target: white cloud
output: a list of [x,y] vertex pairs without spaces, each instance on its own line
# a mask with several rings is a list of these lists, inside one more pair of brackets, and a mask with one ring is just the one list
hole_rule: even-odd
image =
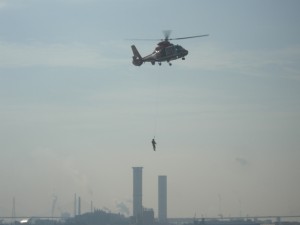
[[114,65],[121,62],[123,60],[113,59],[107,57],[103,54],[104,50],[96,49],[83,45],[74,43],[68,44],[50,44],[36,43],[24,44],[16,43],[0,42],[0,68],[7,67],[29,67],[36,66],[59,67],[75,67],[94,68],[110,66]]

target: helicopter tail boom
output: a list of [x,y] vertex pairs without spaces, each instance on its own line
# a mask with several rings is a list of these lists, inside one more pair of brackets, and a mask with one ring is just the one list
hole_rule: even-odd
[[132,56],[133,60],[132,62],[135,66],[139,66],[142,65],[143,61],[143,59],[139,53],[136,47],[134,46],[136,45],[132,45],[132,47],[131,45],[132,51],[134,55],[133,58]]

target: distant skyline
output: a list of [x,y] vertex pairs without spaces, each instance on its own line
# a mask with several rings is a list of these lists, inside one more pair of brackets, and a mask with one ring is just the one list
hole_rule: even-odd
[[[132,215],[132,167],[143,166],[143,205],[148,208],[153,208],[157,218],[157,177],[165,174],[168,178],[168,217],[191,217],[196,216],[216,217],[220,214],[226,216],[292,215],[300,213],[300,149],[300,26],[300,1],[294,0],[210,1],[196,0],[185,1],[173,0],[157,1],[115,0],[0,0],[0,180],[0,215],[12,215],[12,199],[16,198],[16,215],[51,215],[53,196],[57,196],[55,215],[65,212],[73,212],[74,193],[82,197],[82,212],[88,211],[92,200],[95,208],[119,212],[121,207],[126,206]],[[156,41],[129,41],[128,38],[163,38],[162,30],[172,30],[171,37],[177,37],[209,34],[208,37],[172,42],[181,45],[190,52],[185,60],[176,60],[171,67],[165,63],[161,66],[148,64],[136,68],[132,63],[132,52],[130,46],[134,43],[143,56],[152,52],[156,46]],[[151,140],[155,136],[157,144],[157,152],[152,151]]]

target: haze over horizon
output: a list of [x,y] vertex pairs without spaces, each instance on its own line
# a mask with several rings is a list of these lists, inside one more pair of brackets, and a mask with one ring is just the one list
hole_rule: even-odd
[[[0,0],[0,180],[0,216],[12,216],[12,198],[16,198],[16,215],[51,215],[52,199],[57,196],[55,215],[65,212],[73,213],[74,192],[82,198],[82,212],[89,211],[91,199],[96,208],[120,212],[123,206],[132,212],[132,166],[143,166],[143,205],[154,210],[157,217],[157,177],[165,174],[168,178],[168,217],[190,217],[197,216],[216,217],[221,214],[225,216],[295,215],[300,213],[300,148],[300,13],[300,0],[254,0],[250,1],[228,0],[191,0],[183,2],[178,0],[152,1],[120,0]],[[181,45],[189,51],[185,61],[176,60],[171,67],[165,62],[162,66],[147,64],[137,67],[132,64],[131,44],[135,44],[142,56],[150,54],[158,42],[124,40],[131,38],[163,38],[162,30],[172,30],[171,38],[210,34],[206,37],[172,42]],[[153,153],[151,141],[156,136],[157,151]]]

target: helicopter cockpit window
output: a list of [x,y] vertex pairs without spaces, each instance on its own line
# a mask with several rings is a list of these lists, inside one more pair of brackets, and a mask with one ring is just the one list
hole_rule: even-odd
[[175,48],[177,52],[182,50],[182,47],[178,45],[176,45]]

